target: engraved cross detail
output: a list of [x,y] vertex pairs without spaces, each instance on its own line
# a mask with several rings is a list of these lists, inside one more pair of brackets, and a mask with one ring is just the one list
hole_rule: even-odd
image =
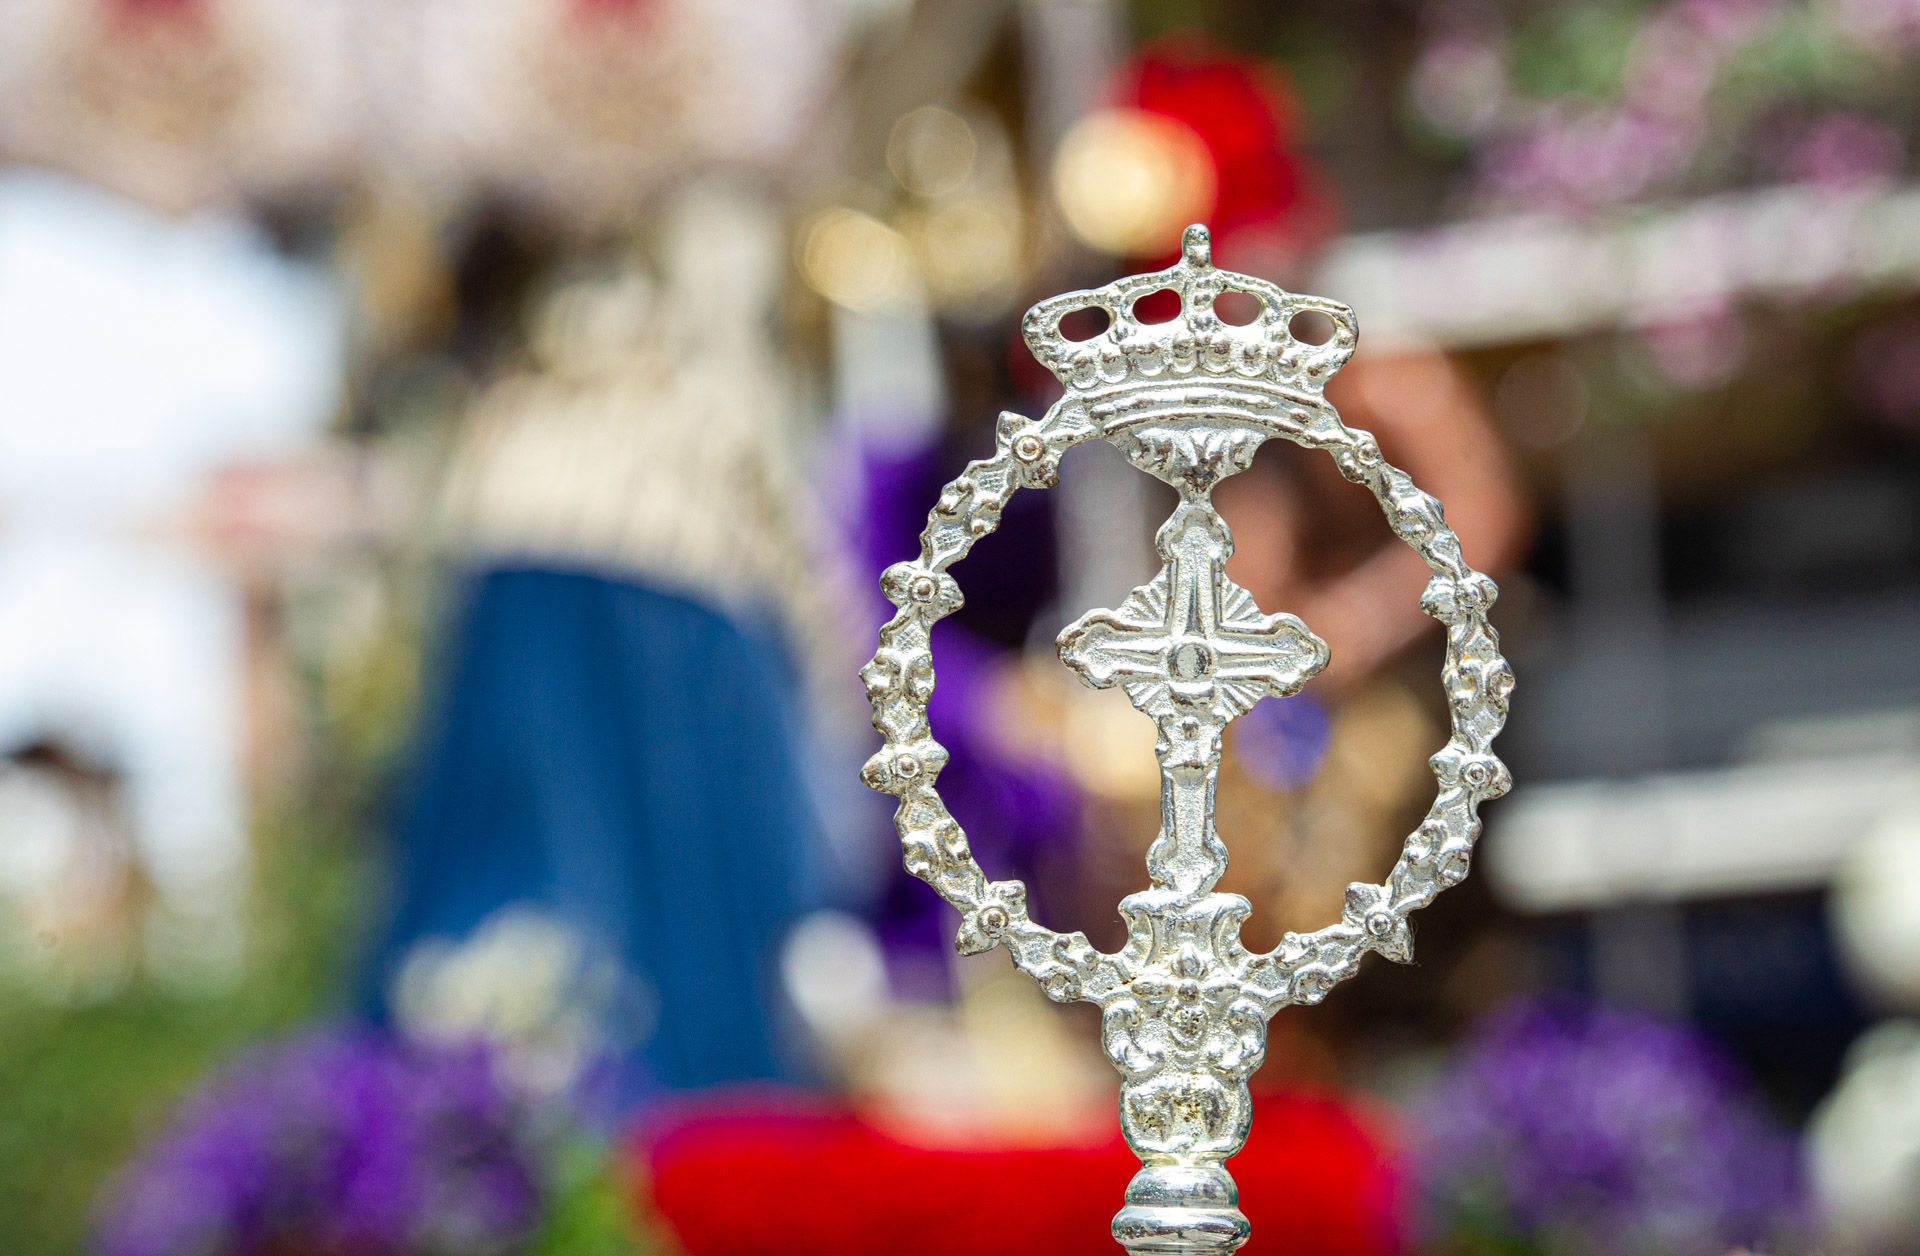
[[1226,724],[1268,696],[1290,696],[1327,665],[1329,648],[1294,615],[1262,615],[1250,594],[1226,578],[1223,567],[1233,548],[1229,531],[1207,500],[1183,501],[1155,539],[1166,566],[1149,582],[1132,591],[1118,608],[1091,611],[1061,633],[1058,644],[1063,661],[1093,688],[1122,687],[1134,707],[1155,720],[1160,734],[1156,749],[1162,768],[1162,832],[1148,852],[1149,870],[1156,884],[1188,895],[1207,892],[1225,870],[1226,852],[1212,826],[1212,796],[1218,768],[1219,738]]
[[1226,578],[1223,565],[1232,552],[1231,536],[1215,511],[1205,502],[1183,503],[1156,538],[1166,565],[1151,582],[1134,590],[1118,609],[1092,611],[1060,634],[1061,659],[1095,689],[1122,685],[1135,707],[1159,722],[1194,720],[1219,727],[1247,711],[1263,696],[1289,697],[1326,666],[1328,647],[1294,615],[1261,615],[1250,594]]

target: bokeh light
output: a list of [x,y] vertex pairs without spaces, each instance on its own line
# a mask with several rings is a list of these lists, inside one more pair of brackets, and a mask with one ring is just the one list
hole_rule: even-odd
[[1203,220],[1214,203],[1215,181],[1211,156],[1197,134],[1176,120],[1136,110],[1110,109],[1088,114],[1065,135],[1053,162],[1052,187],[1066,221],[1080,239],[1102,252],[1129,257],[1163,250],[1185,223]]

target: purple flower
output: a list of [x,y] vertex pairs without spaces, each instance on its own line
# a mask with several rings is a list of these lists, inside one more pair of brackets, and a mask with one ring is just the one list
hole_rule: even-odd
[[1670,11],[1651,17],[1632,40],[1623,85],[1628,105],[1652,116],[1673,120],[1696,128],[1703,123],[1706,103],[1725,59],[1721,47],[1682,12]]
[[1891,126],[1858,113],[1836,112],[1812,121],[1784,148],[1783,172],[1793,180],[1835,190],[1880,187],[1892,182],[1899,175],[1904,159],[1904,145],[1900,134]]
[[1920,0],[1831,0],[1824,7],[1840,32],[1856,45],[1883,53],[1902,53],[1920,43]]
[[1516,132],[1486,147],[1480,158],[1482,184],[1497,201],[1512,203],[1533,211],[1572,214],[1633,201],[1684,172],[1696,157],[1700,136],[1694,124],[1628,109],[1593,107],[1546,106],[1533,111],[1533,116]]
[[192,1096],[109,1196],[95,1248],[103,1256],[482,1256],[519,1250],[531,1236],[545,1204],[530,1113],[505,1087],[484,1050],[417,1048],[368,1034],[321,1033],[258,1050]]
[[1413,102],[1424,118],[1442,134],[1469,137],[1483,135],[1496,121],[1512,95],[1504,49],[1496,39],[1477,33],[1463,33],[1440,38],[1423,50],[1413,70],[1408,88]]
[[1691,1256],[1791,1238],[1807,1229],[1808,1207],[1799,1146],[1758,1108],[1737,1065],[1696,1032],[1649,1017],[1558,999],[1520,1004],[1486,1023],[1416,1113],[1412,1150],[1425,1222],[1441,1234],[1491,1237],[1560,1254]]
[[1706,36],[1728,46],[1735,46],[1752,38],[1765,24],[1779,13],[1783,6],[1782,0],[1680,0],[1672,9],[1676,15],[1692,23]]

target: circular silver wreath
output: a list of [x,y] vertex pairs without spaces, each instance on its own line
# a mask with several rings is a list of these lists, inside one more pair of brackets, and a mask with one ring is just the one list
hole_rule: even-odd
[[[1447,630],[1442,676],[1450,711],[1450,737],[1430,759],[1437,795],[1384,882],[1349,885],[1340,921],[1311,933],[1288,933],[1273,951],[1254,954],[1239,946],[1237,924],[1251,908],[1231,894],[1233,925],[1213,956],[1267,1015],[1288,1003],[1317,1003],[1372,950],[1403,963],[1413,958],[1408,915],[1466,877],[1479,828],[1478,806],[1510,789],[1509,772],[1489,747],[1506,718],[1514,677],[1487,617],[1497,592],[1492,580],[1468,566],[1437,501],[1384,459],[1373,435],[1346,426],[1320,392],[1353,351],[1358,328],[1347,306],[1213,268],[1203,227],[1188,231],[1182,260],[1169,269],[1039,303],[1022,324],[1030,345],[1067,388],[1039,421],[1003,412],[993,456],[973,462],[945,487],[928,517],[917,559],[888,567],[880,584],[898,612],[880,629],[878,649],[861,673],[884,744],[861,771],[868,786],[899,798],[895,816],[907,868],[963,913],[956,946],[965,955],[1003,945],[1055,1001],[1084,1000],[1105,1006],[1136,991],[1135,980],[1159,980],[1148,961],[1152,902],[1124,908],[1134,939],[1121,953],[1100,953],[1082,933],[1058,933],[1030,919],[1022,882],[989,880],[935,787],[948,756],[928,727],[927,706],[936,682],[930,642],[932,626],[961,607],[962,594],[949,569],[996,527],[1014,491],[1055,486],[1065,451],[1100,436],[1206,509],[1213,483],[1247,466],[1259,444],[1272,435],[1330,453],[1344,477],[1372,490],[1395,534],[1418,553],[1432,572],[1419,605]],[[1132,304],[1146,293],[1171,288],[1181,296],[1183,313],[1174,325],[1139,323]],[[1112,326],[1093,341],[1069,341],[1058,329],[1060,317],[1085,307],[1106,310]],[[1213,299],[1226,289],[1250,293],[1262,311],[1248,328],[1222,322],[1212,311]],[[1297,339],[1289,325],[1305,309],[1331,318],[1335,333],[1322,345]]]

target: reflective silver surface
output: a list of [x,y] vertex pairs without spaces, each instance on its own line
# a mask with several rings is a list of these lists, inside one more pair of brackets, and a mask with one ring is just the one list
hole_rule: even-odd
[[[1489,745],[1504,722],[1514,678],[1486,616],[1497,590],[1467,565],[1437,501],[1383,459],[1372,435],[1346,427],[1321,392],[1354,351],[1357,327],[1348,307],[1212,267],[1207,229],[1190,226],[1174,267],[1038,303],[1022,323],[1027,344],[1066,389],[1039,421],[1003,413],[994,456],[970,463],[930,512],[919,558],[887,569],[881,586],[899,610],[881,630],[879,650],[861,672],[885,746],[862,769],[870,787],[894,795],[906,866],[963,913],[956,946],[965,954],[1003,946],[1052,999],[1101,1007],[1105,1051],[1122,1076],[1120,1121],[1142,1164],[1112,1225],[1116,1240],[1133,1253],[1227,1253],[1244,1243],[1249,1229],[1223,1162],[1245,1143],[1252,1115],[1247,1080],[1264,1057],[1267,1019],[1289,1003],[1317,1003],[1372,950],[1403,963],[1412,959],[1409,914],[1467,875],[1481,802],[1507,792],[1511,779]],[[929,633],[963,602],[950,568],[995,526],[1016,490],[1053,486],[1064,451],[1094,437],[1114,443],[1134,465],[1175,487],[1181,500],[1156,537],[1164,568],[1112,609],[1090,611],[1060,634],[1062,660],[1092,687],[1118,686],[1157,725],[1163,823],[1147,854],[1150,886],[1119,904],[1130,938],[1119,953],[1098,952],[1082,933],[1059,934],[1028,918],[1022,882],[988,880],[935,787],[946,757],[925,714],[935,681]],[[1330,454],[1345,477],[1372,490],[1393,529],[1433,570],[1420,604],[1448,633],[1442,677],[1451,709],[1451,737],[1431,759],[1438,795],[1384,883],[1349,885],[1342,919],[1310,934],[1288,933],[1273,952],[1250,953],[1238,939],[1249,901],[1214,890],[1228,857],[1213,824],[1223,729],[1263,697],[1294,694],[1328,663],[1328,646],[1295,616],[1263,613],[1223,572],[1233,541],[1210,499],[1215,484],[1249,465],[1258,446],[1274,435]],[[1141,324],[1134,301],[1164,287],[1182,297],[1182,315],[1167,323]],[[1063,337],[1060,318],[1088,307],[1106,311],[1111,327],[1085,342]],[[1245,327],[1222,322],[1212,306],[1227,289],[1252,295],[1261,314]],[[1288,325],[1303,310],[1325,314],[1335,329],[1324,345],[1296,339]]]

